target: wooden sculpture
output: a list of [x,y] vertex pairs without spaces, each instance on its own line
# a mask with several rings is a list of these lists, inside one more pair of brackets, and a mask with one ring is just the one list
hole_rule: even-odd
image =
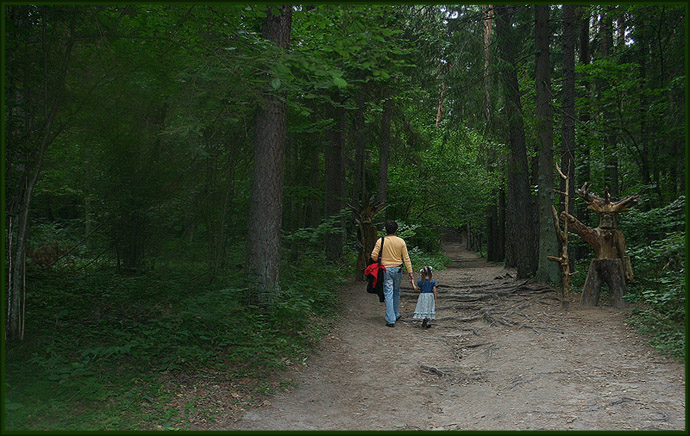
[[560,218],[569,224],[569,229],[581,237],[594,249],[596,256],[590,264],[582,295],[582,306],[598,306],[603,281],[608,284],[611,296],[611,306],[616,307],[623,307],[624,303],[622,298],[626,291],[626,280],[634,281],[630,258],[626,251],[625,239],[622,231],[617,228],[617,214],[625,211],[638,202],[639,195],[628,196],[621,200],[611,196],[607,187],[603,198],[590,193],[590,183],[585,183],[582,188],[577,190],[577,194],[590,204],[587,208],[599,214],[599,225],[595,228],[588,227],[571,215],[565,212],[561,213]]
[[365,198],[364,204],[355,206],[351,204],[348,205],[355,215],[355,221],[358,227],[357,230],[359,254],[356,266],[356,280],[365,280],[364,271],[367,265],[377,239],[377,231],[372,219],[381,211],[385,208],[383,201],[372,202],[373,199]]

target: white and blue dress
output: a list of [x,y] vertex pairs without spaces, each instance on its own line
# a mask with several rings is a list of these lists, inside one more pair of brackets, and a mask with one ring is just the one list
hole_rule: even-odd
[[436,285],[436,282],[432,280],[417,281],[417,285],[420,289],[420,292],[413,317],[415,319],[435,319],[435,301],[433,289]]

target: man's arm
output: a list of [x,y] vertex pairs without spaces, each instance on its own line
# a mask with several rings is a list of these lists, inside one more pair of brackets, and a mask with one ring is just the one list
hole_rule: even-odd
[[406,244],[403,240],[403,245],[402,254],[404,263],[407,270],[410,275],[412,275],[412,266],[409,254],[407,248]]
[[412,271],[412,266],[411,262],[407,248],[406,244],[403,240],[403,247],[402,251],[403,259],[405,266],[408,272],[408,276],[410,283],[414,284],[414,277]]
[[378,256],[380,249],[380,245],[381,239],[379,238],[375,244],[374,248],[371,254],[371,258],[373,261],[377,261],[378,260]]

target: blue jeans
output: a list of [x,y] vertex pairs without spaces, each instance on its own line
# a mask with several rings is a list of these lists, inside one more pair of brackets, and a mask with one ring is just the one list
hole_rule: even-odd
[[398,310],[400,299],[400,288],[402,276],[402,266],[395,267],[386,267],[385,275],[384,278],[383,291],[385,299],[385,306],[386,310],[385,315],[385,319],[386,323],[395,323],[400,314]]

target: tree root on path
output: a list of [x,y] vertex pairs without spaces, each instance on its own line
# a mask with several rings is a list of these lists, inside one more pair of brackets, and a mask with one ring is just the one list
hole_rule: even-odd
[[442,377],[446,374],[440,370],[434,367],[429,366],[425,365],[420,365],[420,368],[425,371],[432,373],[439,376],[440,377]]

